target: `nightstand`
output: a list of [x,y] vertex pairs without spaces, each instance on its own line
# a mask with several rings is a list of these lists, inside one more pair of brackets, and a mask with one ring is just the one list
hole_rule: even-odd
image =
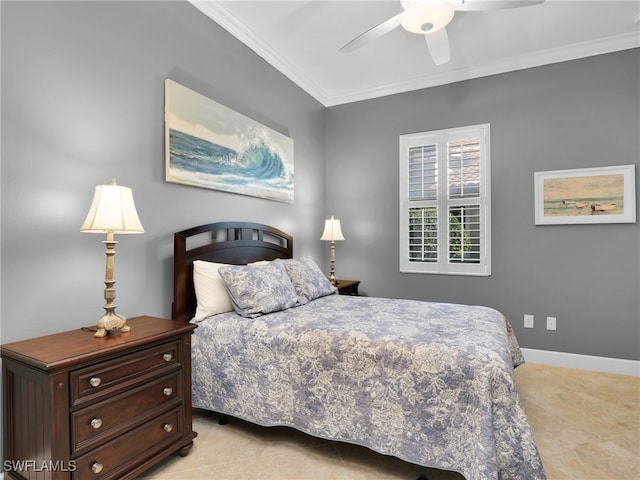
[[338,280],[335,286],[337,287],[340,295],[347,295],[358,296],[358,287],[361,281],[355,280]]
[[144,316],[128,319],[131,331],[127,333],[114,333],[101,338],[94,337],[92,331],[80,329],[7,344],[1,347],[3,381],[4,465],[8,478],[77,479],[131,479],[174,452],[186,455],[193,444],[191,396],[191,333],[197,326],[188,323]]

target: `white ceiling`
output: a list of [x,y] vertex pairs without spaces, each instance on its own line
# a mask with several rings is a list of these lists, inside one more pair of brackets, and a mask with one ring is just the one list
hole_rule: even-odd
[[423,37],[398,28],[351,53],[343,53],[339,49],[358,35],[402,11],[399,0],[294,0],[282,1],[260,0],[190,0],[192,4],[232,34],[325,106],[330,106],[468,79],[637,47],[640,47],[640,4],[638,0],[606,1],[582,0],[547,0],[543,4],[519,8],[478,12],[457,11],[453,20],[447,27],[451,49],[451,61],[438,67],[434,64],[429,54]]

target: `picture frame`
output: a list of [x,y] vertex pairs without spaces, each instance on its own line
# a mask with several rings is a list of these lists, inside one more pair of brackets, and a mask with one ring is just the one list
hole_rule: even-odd
[[636,223],[635,174],[635,165],[623,165],[591,168],[534,172],[535,196],[535,225],[621,223]]
[[294,171],[293,140],[286,136],[170,79],[165,79],[165,178],[168,182],[234,193],[292,204],[294,200]]

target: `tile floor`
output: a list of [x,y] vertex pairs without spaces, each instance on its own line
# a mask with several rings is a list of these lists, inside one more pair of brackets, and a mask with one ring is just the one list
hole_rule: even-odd
[[[526,364],[516,369],[516,381],[532,427],[549,480],[627,480],[640,479],[640,378],[531,364]],[[174,455],[145,473],[140,480],[234,480],[239,479],[292,480],[314,479],[319,480],[415,480],[420,473],[427,473],[429,480],[462,480],[462,476],[456,473],[419,469],[415,466],[394,458],[377,454],[365,448],[317,439],[287,428],[264,428],[233,419],[228,425],[220,426],[216,415],[196,410],[194,414],[194,430],[199,433],[190,454],[184,458]]]

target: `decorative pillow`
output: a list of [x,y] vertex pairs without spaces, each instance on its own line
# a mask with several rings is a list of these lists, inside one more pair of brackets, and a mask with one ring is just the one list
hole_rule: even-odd
[[297,301],[296,293],[283,264],[278,262],[272,262],[263,266],[224,266],[219,268],[219,273],[225,284],[234,307],[237,313],[242,316],[252,318],[268,313],[287,309],[295,305]]
[[310,301],[320,297],[332,294],[337,292],[337,288],[333,286],[315,262],[312,257],[302,257],[298,259],[275,260],[284,264],[295,289],[298,303],[302,305]]
[[218,270],[223,264],[197,260],[193,261],[193,278],[197,304],[196,308],[195,321],[198,322],[209,316],[234,310],[232,303],[223,280],[220,276]]

